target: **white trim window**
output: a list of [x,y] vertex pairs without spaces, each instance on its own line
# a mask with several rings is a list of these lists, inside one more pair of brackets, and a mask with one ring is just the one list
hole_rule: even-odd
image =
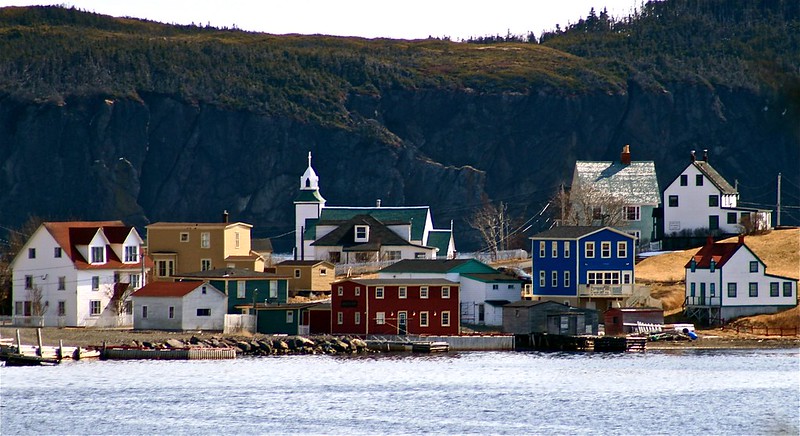
[[97,292],[95,291],[99,291],[100,283],[100,277],[98,276],[92,276],[91,279],[91,290]]
[[342,325],[343,324],[343,320],[344,316],[343,317],[343,312],[339,311],[338,313],[337,311],[337,323],[338,325]]
[[179,236],[179,241],[182,242],[189,242],[190,239],[189,234],[188,232],[181,232]]
[[563,276],[564,287],[567,287],[567,289],[570,285],[570,271],[564,271],[564,278]]
[[427,311],[421,311],[420,314],[420,327],[428,327],[429,325],[429,312]]
[[554,258],[558,258],[558,241],[552,241],[551,244],[551,257]]
[[601,244],[601,258],[610,258],[611,256],[611,242],[609,241],[602,241]]
[[385,323],[385,312],[376,312],[375,316],[376,314],[375,320],[377,325],[384,325]]
[[66,276],[59,276],[58,279],[58,290],[66,290]]
[[546,273],[543,269],[539,274],[539,284],[540,288],[542,288],[546,286]]
[[207,271],[212,269],[212,260],[210,259],[201,259],[201,271]]
[[339,296],[343,296],[344,292],[344,290],[343,286],[338,286],[337,289],[337,295]]
[[588,241],[584,243],[585,253],[585,257],[588,258],[594,258],[595,256],[595,242],[593,241]]
[[203,248],[210,248],[211,237],[210,236],[210,232],[201,232],[201,236],[200,247]]
[[587,271],[587,284],[592,285],[616,285],[620,284],[620,271]]
[[175,307],[173,306],[169,306],[168,311],[168,318],[170,319],[174,319],[175,315]]
[[355,312],[354,315],[354,324],[359,325],[361,324],[361,313],[359,312]]
[[628,221],[641,221],[641,211],[640,206],[629,205],[623,207],[623,220]]
[[429,297],[429,290],[427,286],[424,286],[420,287],[420,298],[423,299],[428,299]]
[[448,286],[443,286],[441,289],[441,298],[444,299],[449,299],[450,297],[450,287]]
[[546,242],[544,241],[540,241],[539,246],[539,257],[541,258],[545,258],[546,256]]
[[382,287],[376,287],[375,290],[375,298],[378,299],[384,299],[384,288]]
[[91,263],[105,263],[105,247],[99,246],[92,246],[91,249]]
[[301,270],[302,269],[294,269],[294,278],[296,279],[301,278],[302,275]]
[[618,241],[617,244],[617,257],[621,259],[627,258],[628,256],[627,241]]
[[246,298],[246,282],[242,280],[240,280],[236,282],[237,290],[237,298],[241,299]]
[[369,239],[369,226],[365,225],[354,225],[354,242],[367,242]]
[[449,327],[450,325],[450,311],[442,311],[441,314],[441,326],[444,327]]
[[554,270],[554,271],[551,272],[551,287],[555,287],[554,288],[558,286],[558,272]]
[[294,311],[292,310],[287,310],[286,313],[286,323],[289,324],[293,324],[294,322]]
[[101,313],[101,301],[99,300],[91,300],[89,301],[90,305],[90,316],[99,316]]
[[398,298],[401,299],[407,299],[407,288],[404,286],[400,286],[398,289]]
[[570,242],[568,241],[564,241],[563,244],[564,258],[570,258],[571,253],[570,252]]
[[133,263],[138,262],[138,247],[136,246],[125,246],[124,251],[125,249],[125,255],[124,253],[126,263]]
[[360,286],[356,286],[354,289],[354,295],[356,296],[360,296],[361,294],[361,290]]

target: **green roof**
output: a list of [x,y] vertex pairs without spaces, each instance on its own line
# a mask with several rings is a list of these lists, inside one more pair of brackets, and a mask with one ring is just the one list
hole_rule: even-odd
[[428,235],[427,245],[433,247],[438,248],[438,252],[437,256],[443,257],[448,255],[448,249],[452,234],[451,230],[437,230],[435,231],[430,231]]
[[428,218],[429,206],[416,206],[414,207],[367,207],[363,208],[355,207],[323,207],[319,221],[347,221],[358,215],[369,215],[379,221],[384,223],[397,222],[411,223],[411,239],[414,240],[422,241],[426,223]]
[[453,259],[447,260],[439,259],[435,260],[421,259],[408,259],[400,261],[380,270],[379,273],[457,273],[461,274],[472,273],[497,273],[495,269],[474,259]]
[[297,196],[294,201],[296,203],[300,203],[311,202],[316,203],[321,202],[325,202],[325,199],[321,195],[318,190],[300,190]]

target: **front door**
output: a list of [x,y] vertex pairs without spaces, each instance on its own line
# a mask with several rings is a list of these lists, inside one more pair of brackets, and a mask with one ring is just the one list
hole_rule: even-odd
[[700,299],[701,305],[707,305],[705,297],[706,291],[706,283],[700,283]]
[[399,335],[403,335],[407,334],[407,312],[405,311],[402,311],[398,312],[398,333]]

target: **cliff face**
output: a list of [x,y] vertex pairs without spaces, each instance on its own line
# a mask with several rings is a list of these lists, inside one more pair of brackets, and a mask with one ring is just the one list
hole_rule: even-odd
[[294,197],[310,150],[328,205],[372,205],[380,198],[384,206],[431,204],[435,226],[446,227],[454,220],[460,250],[476,248],[475,239],[464,220],[484,198],[509,202],[512,213],[526,219],[537,213],[562,182],[569,184],[575,160],[617,160],[622,145],[631,144],[633,160],[655,160],[662,190],[687,165],[689,150],[709,148],[712,164],[731,182],[738,178],[742,201],[773,204],[776,196],[762,196],[780,171],[795,186],[799,185],[800,138],[797,106],[747,90],[717,89],[701,85],[677,84],[667,89],[648,89],[631,80],[624,92],[565,95],[556,90],[483,95],[465,90],[387,90],[371,96],[350,95],[347,106],[356,127],[335,127],[181,101],[155,94],[109,99],[103,96],[72,98],[56,103],[27,101],[7,96],[0,98],[0,220],[6,226],[19,224],[30,214],[49,219],[122,219],[137,226],[161,220],[200,221],[217,220],[224,208],[236,219],[254,224],[256,238],[292,231]]

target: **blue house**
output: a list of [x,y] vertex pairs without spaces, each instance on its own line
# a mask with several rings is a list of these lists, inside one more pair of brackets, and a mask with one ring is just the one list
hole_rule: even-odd
[[556,301],[574,306],[603,310],[611,307],[624,305],[624,301],[634,294],[634,257],[636,237],[610,227],[588,226],[560,226],[532,236],[532,268],[533,300],[547,300]]

